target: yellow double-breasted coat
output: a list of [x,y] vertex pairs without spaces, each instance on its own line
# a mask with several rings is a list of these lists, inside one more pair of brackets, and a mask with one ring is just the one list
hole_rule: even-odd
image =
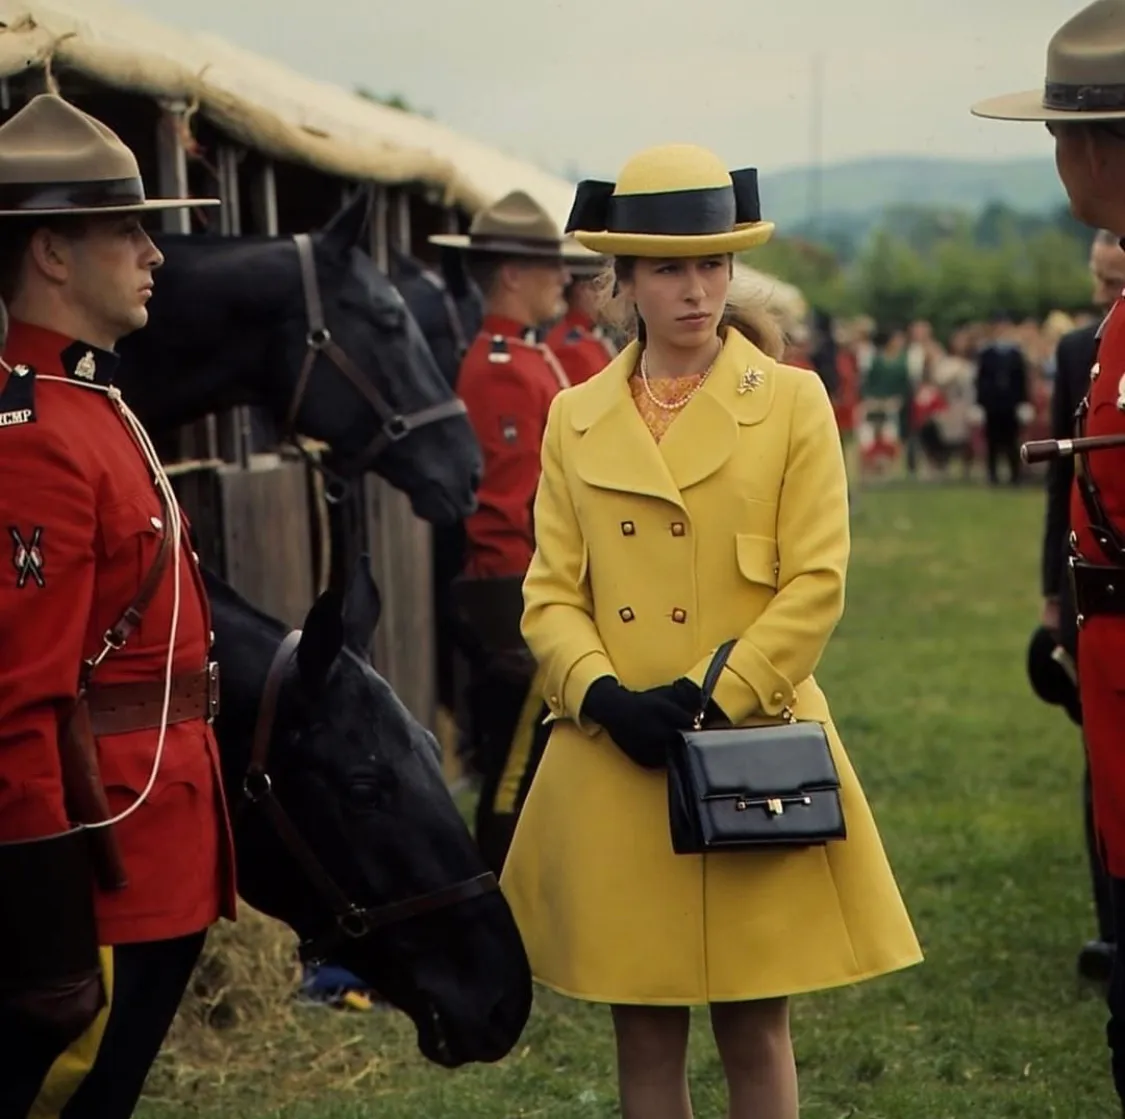
[[[538,981],[563,993],[598,1002],[675,1005],[766,998],[837,986],[915,964],[922,955],[862,790],[832,723],[825,697],[811,675],[842,612],[849,539],[846,476],[832,407],[818,376],[771,360],[732,328],[709,378],[657,444],[634,406],[627,383],[639,355],[633,343],[601,373],[555,398],[547,425],[535,512],[536,552],[524,584],[523,634],[536,658],[554,727],[518,825],[502,880]],[[740,638],[716,689],[716,702],[735,723],[776,716],[788,705],[797,717],[826,723],[839,772],[848,838],[806,849],[675,855],[670,842],[665,774],[640,768],[624,756],[601,729],[578,718],[584,695],[595,678],[614,673],[625,687],[644,690],[686,674],[699,683],[716,646],[732,637]]]

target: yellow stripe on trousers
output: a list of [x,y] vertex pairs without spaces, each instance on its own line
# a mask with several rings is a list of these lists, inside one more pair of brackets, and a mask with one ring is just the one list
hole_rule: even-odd
[[494,811],[498,814],[511,814],[515,812],[521,784],[530,760],[531,749],[534,738],[537,717],[543,704],[541,670],[537,670],[532,680],[513,733],[507,760],[497,791],[494,803]]
[[99,949],[106,997],[106,1004],[88,1029],[57,1058],[51,1067],[36,1099],[27,1115],[27,1119],[59,1119],[60,1113],[93,1067],[107,1025],[113,994],[113,947],[104,946]]

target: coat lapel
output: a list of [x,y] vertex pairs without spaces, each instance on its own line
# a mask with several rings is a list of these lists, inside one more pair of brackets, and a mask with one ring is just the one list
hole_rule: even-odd
[[635,342],[627,347],[600,373],[577,389],[571,416],[574,427],[582,433],[574,452],[575,470],[584,482],[597,487],[651,496],[682,506],[682,499],[663,456],[634,404],[628,382],[639,355],[639,348]]
[[742,429],[760,423],[770,410],[775,392],[775,362],[730,328],[722,352],[706,382],[657,445],[634,404],[627,382],[639,358],[639,347],[633,342],[601,373],[577,389],[571,415],[573,426],[582,433],[575,450],[575,469],[584,482],[597,487],[657,497],[683,507],[682,491],[715,474],[735,451]]
[[679,491],[683,491],[717,473],[735,451],[743,428],[757,424],[767,415],[772,405],[776,379],[774,362],[733,329],[729,329],[723,350],[714,368],[701,389],[672,424],[658,446]]

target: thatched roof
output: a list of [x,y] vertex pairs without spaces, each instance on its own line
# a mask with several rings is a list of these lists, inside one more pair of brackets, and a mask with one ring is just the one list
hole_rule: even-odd
[[[234,139],[276,160],[300,163],[343,178],[387,183],[422,183],[440,191],[444,203],[472,214],[518,188],[540,201],[562,228],[569,213],[575,188],[570,183],[421,116],[377,104],[337,86],[318,81],[211,35],[170,28],[112,0],[0,0],[0,78],[50,64],[57,71],[69,68],[105,85],[152,98],[187,102]],[[803,300],[796,288],[738,264],[739,278],[762,290],[787,321],[803,315]]]
[[389,183],[419,182],[440,189],[444,202],[473,213],[514,189],[523,189],[540,201],[561,225],[568,214],[574,188],[566,181],[425,118],[374,103],[340,87],[312,79],[212,35],[171,29],[113,0],[0,0],[0,78],[41,66],[50,57],[55,70],[70,68],[106,85],[150,97],[186,101],[233,138],[275,159],[306,164],[340,177]]

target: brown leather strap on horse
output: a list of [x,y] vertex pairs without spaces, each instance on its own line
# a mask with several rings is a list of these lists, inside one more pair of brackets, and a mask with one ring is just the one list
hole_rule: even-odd
[[293,630],[281,642],[272,659],[258,710],[252,742],[250,759],[243,783],[243,793],[248,803],[262,808],[279,838],[332,912],[333,924],[324,934],[302,941],[301,954],[307,962],[325,961],[343,941],[360,939],[381,928],[451,906],[499,889],[498,881],[490,871],[428,893],[374,907],[361,907],[352,902],[324,867],[276,797],[267,767],[282,685],[300,641],[301,631]]
[[326,325],[310,234],[296,234],[294,238],[298,252],[308,325],[305,356],[284,422],[283,433],[290,441],[295,441],[297,418],[318,356],[324,354],[349,381],[371,406],[383,424],[362,451],[340,465],[345,474],[357,472],[370,464],[392,444],[404,438],[419,427],[467,413],[464,404],[456,395],[444,402],[404,415],[393,408],[374,384],[363,374],[345,351],[336,343]]

